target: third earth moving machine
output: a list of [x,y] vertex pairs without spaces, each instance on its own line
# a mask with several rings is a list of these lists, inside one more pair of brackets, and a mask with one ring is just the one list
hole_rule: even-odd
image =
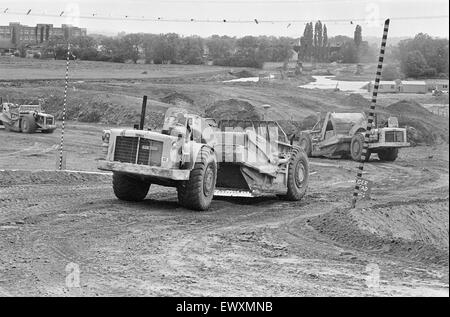
[[[360,161],[365,137],[365,133],[367,125],[367,119],[365,113],[334,113],[328,112],[323,118],[322,115],[311,130],[303,131],[300,136],[299,143],[300,147],[305,150],[307,156],[350,157],[356,161]],[[399,128],[397,117],[390,117],[384,127],[378,127],[371,130],[369,140],[369,150],[365,160],[369,160],[371,153],[377,153],[380,159],[384,161],[394,161],[397,157],[399,148],[411,146],[407,141],[407,132],[405,128]]]

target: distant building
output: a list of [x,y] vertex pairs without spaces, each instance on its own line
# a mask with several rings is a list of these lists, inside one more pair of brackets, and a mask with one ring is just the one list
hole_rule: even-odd
[[[439,90],[448,91],[448,81],[434,81],[428,83],[424,81],[405,81],[398,80],[394,81],[380,81],[378,93],[407,93],[424,94],[437,88]],[[373,92],[374,82],[372,81],[367,86],[369,92]]]
[[449,91],[449,80],[432,80],[427,82],[428,91],[436,90],[445,91]]
[[[380,93],[395,93],[399,92],[399,86],[398,82],[392,81],[380,81],[378,91]],[[373,81],[368,84],[368,90],[369,92],[373,92],[374,84],[374,82]]]
[[86,36],[87,34],[87,29],[75,27],[64,23],[60,28],[55,27],[51,24],[37,24],[35,27],[23,25],[17,22],[13,22],[6,26],[0,26],[0,49],[5,50],[13,49],[23,45],[35,46],[46,42],[51,38],[60,36],[69,39],[73,37]]
[[405,93],[422,93],[424,94],[428,92],[428,88],[426,82],[424,81],[401,81],[400,88],[400,92]]

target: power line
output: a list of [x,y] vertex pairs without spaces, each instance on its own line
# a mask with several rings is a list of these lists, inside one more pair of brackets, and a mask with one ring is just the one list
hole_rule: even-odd
[[[267,4],[292,4],[299,5],[315,3],[319,4],[330,3],[340,4],[347,3],[371,3],[384,2],[387,0],[296,0],[298,1],[292,0],[253,0],[255,1],[249,0],[166,0],[164,1],[159,1],[160,3],[169,4],[197,3],[210,4],[252,4],[262,5]],[[396,0],[396,2],[419,2],[426,3],[430,0]],[[445,4],[448,0],[434,0]]]
[[[29,11],[25,12],[11,11],[7,8],[3,11],[3,15],[27,16],[59,18],[73,18],[89,20],[127,21],[150,22],[160,22],[183,23],[222,23],[245,24],[263,24],[286,23],[284,24],[293,23],[307,23],[311,21],[311,19],[258,19],[258,18],[238,20],[222,18],[224,19],[206,19],[184,18],[169,18],[159,17],[131,16],[127,15],[121,16],[101,16],[94,13],[90,15],[78,15],[74,16],[70,15],[65,15],[63,10],[60,14],[37,13]],[[391,20],[416,20],[439,19],[448,19],[449,15],[438,15],[434,16],[408,16],[392,17]],[[367,20],[366,18],[343,18],[339,19],[320,19],[321,22],[336,23],[344,23],[363,22]]]

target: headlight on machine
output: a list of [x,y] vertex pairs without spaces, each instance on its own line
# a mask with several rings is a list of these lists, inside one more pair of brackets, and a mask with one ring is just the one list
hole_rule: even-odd
[[170,156],[171,162],[173,162],[175,164],[179,164],[180,160],[181,162],[182,146],[182,141],[178,140],[177,141],[173,141],[171,145]]
[[103,130],[102,141],[102,154],[103,154],[106,159],[107,157],[108,151],[110,139],[110,132],[109,130],[105,130],[104,132]]

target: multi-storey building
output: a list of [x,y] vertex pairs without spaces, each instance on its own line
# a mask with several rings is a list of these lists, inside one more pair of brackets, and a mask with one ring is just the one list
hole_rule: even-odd
[[74,27],[73,25],[64,24],[59,28],[55,27],[51,24],[38,24],[34,27],[22,25],[16,21],[6,26],[0,26],[0,49],[9,49],[16,48],[21,45],[39,45],[47,41],[53,37],[63,37],[67,40],[73,37],[86,36],[87,30],[83,28]]

